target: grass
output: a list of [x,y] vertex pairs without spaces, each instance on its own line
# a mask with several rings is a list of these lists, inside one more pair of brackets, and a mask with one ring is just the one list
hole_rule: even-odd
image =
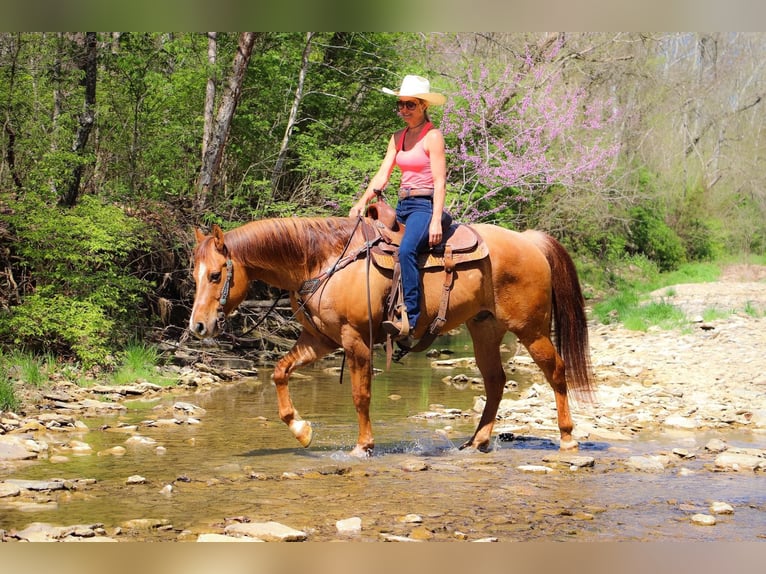
[[121,364],[112,376],[112,383],[118,385],[132,384],[138,380],[146,380],[155,384],[165,385],[169,384],[168,380],[160,375],[157,369],[160,359],[160,352],[156,347],[140,342],[134,342],[129,344],[123,353]]
[[597,319],[604,324],[621,323],[628,329],[645,331],[652,327],[658,327],[662,329],[686,328],[690,322],[682,310],[664,301],[648,301],[648,294],[664,287],[669,287],[664,296],[672,296],[675,292],[673,285],[685,283],[700,283],[716,281],[721,274],[721,263],[689,263],[672,272],[661,273],[650,263],[645,260],[631,260],[624,263],[624,269],[613,272],[614,292],[594,305],[593,310]]
[[7,374],[4,368],[0,367],[0,411],[15,411],[20,405],[20,401],[17,396],[13,381]]
[[17,383],[28,385],[38,388],[42,388],[48,383],[50,375],[55,371],[56,365],[55,358],[49,354],[38,356],[22,351],[15,350],[10,353],[0,353],[0,410],[14,410],[20,406],[20,401],[18,397],[16,387]]

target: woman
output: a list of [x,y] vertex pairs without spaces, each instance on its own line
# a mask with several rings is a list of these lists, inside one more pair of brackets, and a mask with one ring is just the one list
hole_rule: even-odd
[[392,135],[389,141],[387,151],[380,167],[360,199],[351,209],[349,215],[353,218],[363,214],[368,202],[386,187],[395,165],[401,170],[401,180],[396,211],[397,219],[406,225],[399,252],[404,304],[400,321],[385,321],[383,327],[396,338],[406,338],[415,328],[420,312],[421,289],[417,258],[419,253],[442,242],[443,217],[452,220],[444,210],[446,183],[445,143],[442,132],[432,125],[427,113],[428,105],[442,105],[446,100],[445,96],[430,91],[430,82],[425,78],[414,75],[406,75],[398,91],[383,88],[383,92],[397,97],[397,113],[404,120],[406,127]]

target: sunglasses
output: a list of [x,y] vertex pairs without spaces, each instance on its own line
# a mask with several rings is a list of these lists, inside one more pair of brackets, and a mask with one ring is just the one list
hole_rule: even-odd
[[419,103],[411,100],[407,101],[404,101],[398,100],[396,104],[398,110],[403,110],[406,106],[407,110],[413,111],[417,106],[418,104]]

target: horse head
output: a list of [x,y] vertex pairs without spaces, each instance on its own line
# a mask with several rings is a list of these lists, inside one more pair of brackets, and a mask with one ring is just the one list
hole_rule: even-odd
[[213,225],[211,235],[207,236],[198,229],[195,229],[197,243],[193,252],[194,263],[193,274],[196,287],[193,307],[190,318],[189,329],[198,338],[214,337],[219,331],[219,316],[226,317],[244,300],[247,291],[248,279],[243,267],[234,263],[229,248],[224,241],[224,234],[218,225]]

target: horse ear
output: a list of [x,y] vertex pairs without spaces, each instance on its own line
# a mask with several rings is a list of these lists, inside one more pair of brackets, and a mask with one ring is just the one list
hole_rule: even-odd
[[195,228],[195,232],[196,240],[198,244],[202,242],[205,238],[206,237],[204,233],[198,228]]
[[215,246],[218,251],[222,253],[226,253],[226,249],[224,241],[224,234],[220,227],[216,224],[213,224],[212,229],[212,234],[214,238]]

